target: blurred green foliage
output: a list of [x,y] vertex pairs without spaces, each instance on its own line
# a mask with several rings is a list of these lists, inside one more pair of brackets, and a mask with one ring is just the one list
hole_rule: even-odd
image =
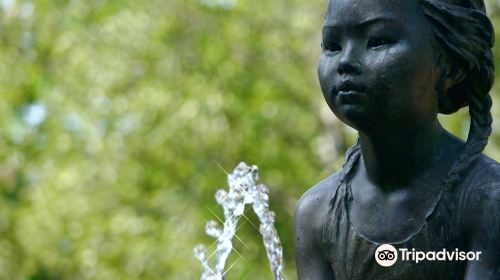
[[[260,166],[262,180],[270,189],[271,208],[277,213],[277,227],[284,247],[287,278],[295,279],[294,252],[292,230],[294,205],[303,192],[339,167],[345,150],[355,138],[355,133],[338,122],[324,104],[315,73],[320,43],[320,33],[326,1],[150,0],[29,1],[1,0],[0,5],[0,117],[3,124],[0,128],[0,279],[198,279],[202,269],[191,250],[197,243],[214,244],[204,233],[204,222],[223,216],[212,195],[219,188],[226,188],[225,175],[241,160]],[[242,220],[234,243],[236,251],[229,260],[228,279],[272,279],[258,232],[256,216],[247,210],[248,220]],[[467,132],[468,118],[465,110],[442,120],[451,131],[464,138]],[[493,136],[485,153],[500,160],[500,130],[496,120]],[[500,26],[500,8],[490,1],[490,13],[496,26]],[[495,121],[500,115],[497,86],[493,89]]]

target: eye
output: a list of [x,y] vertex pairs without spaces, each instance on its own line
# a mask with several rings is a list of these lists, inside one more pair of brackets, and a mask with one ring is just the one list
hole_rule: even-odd
[[337,44],[333,42],[322,42],[321,45],[322,49],[329,52],[334,53],[338,52],[342,50],[340,46],[340,45]]
[[382,36],[372,36],[374,37],[370,37],[367,43],[367,48],[374,49],[384,46],[393,44],[394,42],[395,44],[395,40],[391,38]]

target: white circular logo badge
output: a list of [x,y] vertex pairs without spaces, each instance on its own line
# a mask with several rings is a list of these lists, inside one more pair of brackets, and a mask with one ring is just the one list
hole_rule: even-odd
[[375,252],[375,259],[379,265],[386,267],[389,267],[395,264],[398,258],[397,253],[397,251],[395,247],[389,244],[383,244],[379,246]]

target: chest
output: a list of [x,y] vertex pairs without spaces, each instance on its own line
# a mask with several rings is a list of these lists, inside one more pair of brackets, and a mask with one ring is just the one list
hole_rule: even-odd
[[[333,203],[333,208],[326,220],[323,233],[323,245],[327,259],[330,264],[336,279],[463,279],[462,265],[457,262],[442,263],[428,262],[416,264],[408,261],[399,261],[390,268],[382,267],[375,262],[374,255],[380,243],[391,243],[397,248],[416,249],[422,251],[437,251],[443,248],[460,248],[460,244],[455,239],[453,232],[457,232],[449,222],[453,218],[446,214],[444,203],[440,201],[433,209],[428,217],[426,211],[422,210],[418,216],[402,204],[386,204],[376,201],[378,205],[370,207],[370,203],[356,205],[351,193],[342,188],[341,193]],[[405,223],[406,219],[411,221]]]
[[426,223],[427,219],[434,210],[441,198],[441,193],[438,191],[428,191],[426,194],[418,195],[413,192],[407,191],[396,192],[389,194],[383,194],[371,191],[361,186],[353,186],[351,203],[347,206],[349,220],[352,227],[362,235],[368,239],[378,243],[392,243],[401,242],[409,239],[414,235],[419,232]]

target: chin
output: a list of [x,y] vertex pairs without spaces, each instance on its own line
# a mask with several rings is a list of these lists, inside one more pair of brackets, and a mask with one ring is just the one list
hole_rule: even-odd
[[339,110],[334,111],[335,114],[341,121],[354,128],[358,127],[356,124],[366,123],[374,117],[369,114],[364,106],[356,105],[344,105],[337,109]]

